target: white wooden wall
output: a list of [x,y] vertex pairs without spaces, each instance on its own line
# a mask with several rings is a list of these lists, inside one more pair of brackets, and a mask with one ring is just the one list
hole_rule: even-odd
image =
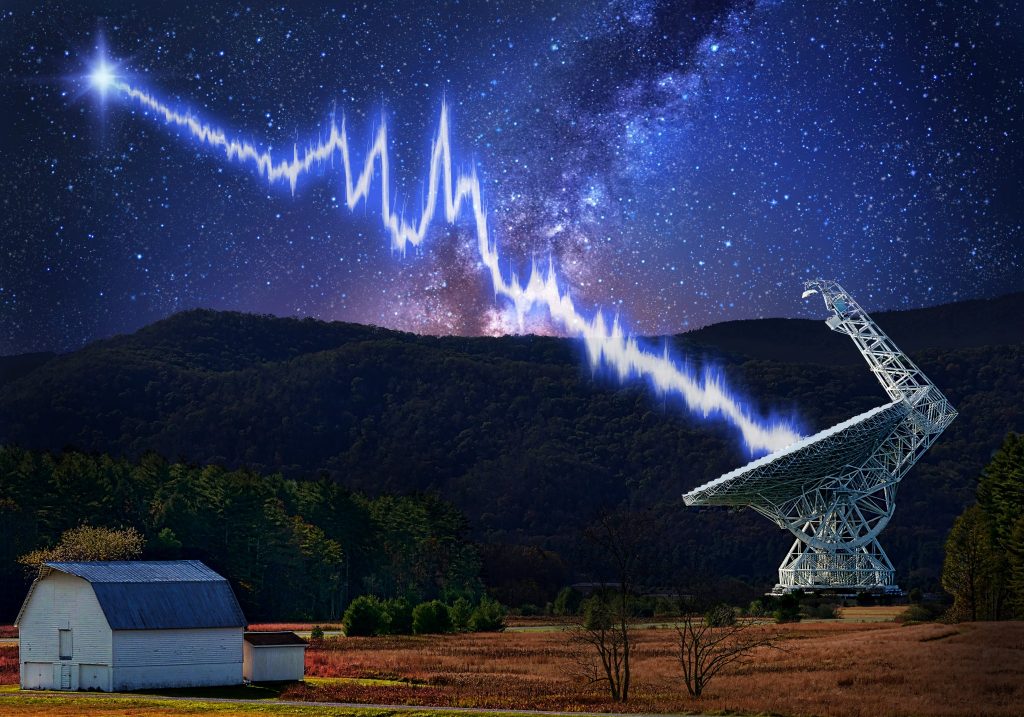
[[304,674],[305,646],[299,645],[267,646],[253,646],[247,642],[244,645],[244,666],[243,671],[245,678],[253,682],[274,681],[303,680]]
[[[112,634],[90,584],[82,578],[54,572],[37,583],[19,625],[19,648],[21,668],[21,687],[26,688],[79,689],[84,675],[84,688],[91,687],[110,691],[110,667],[112,663]],[[61,660],[59,653],[59,632],[63,629],[71,629],[72,654],[70,659]]]
[[113,689],[118,691],[156,687],[173,687],[238,684],[242,683],[242,627],[218,629],[134,630],[113,632]]

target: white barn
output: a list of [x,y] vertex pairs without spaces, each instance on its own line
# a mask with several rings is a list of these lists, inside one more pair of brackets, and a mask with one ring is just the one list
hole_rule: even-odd
[[243,676],[251,682],[298,681],[304,679],[305,651],[308,643],[293,632],[281,631],[268,631],[266,632],[248,632],[244,633]]
[[151,688],[241,684],[243,631],[247,623],[228,582],[199,561],[118,561],[114,562],[46,562],[23,603],[17,619],[20,647],[20,684],[23,689],[48,689],[117,691]]

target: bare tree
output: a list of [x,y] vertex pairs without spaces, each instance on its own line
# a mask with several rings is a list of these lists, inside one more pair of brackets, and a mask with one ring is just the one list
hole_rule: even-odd
[[758,648],[781,649],[777,644],[779,639],[765,628],[748,621],[738,620],[730,607],[717,605],[704,615],[695,614],[693,610],[685,610],[676,628],[678,634],[679,658],[686,688],[691,697],[699,698],[710,680],[725,669],[748,661]]
[[573,674],[584,679],[588,685],[605,683],[613,700],[624,702],[628,700],[631,673],[629,661],[631,646],[628,620],[620,614],[622,603],[614,596],[602,591],[587,599],[582,606],[582,621],[570,626],[570,642],[574,646],[573,657],[576,669]]
[[605,683],[613,701],[628,702],[631,680],[632,628],[630,621],[634,601],[640,590],[640,579],[650,568],[650,552],[656,542],[652,540],[653,519],[647,512],[620,511],[602,514],[584,533],[595,554],[598,571],[608,578],[583,605],[581,620],[570,628],[572,643],[578,648],[575,652],[575,676],[585,678],[590,684]]

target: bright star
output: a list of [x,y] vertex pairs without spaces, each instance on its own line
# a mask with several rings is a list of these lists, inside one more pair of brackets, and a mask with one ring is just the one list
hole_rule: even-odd
[[89,74],[89,80],[94,87],[103,93],[113,85],[116,79],[113,69],[101,58],[99,62]]

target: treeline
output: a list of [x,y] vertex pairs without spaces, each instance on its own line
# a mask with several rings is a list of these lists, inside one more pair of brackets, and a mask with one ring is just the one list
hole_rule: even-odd
[[30,552],[56,545],[65,531],[80,525],[136,529],[145,540],[141,559],[199,559],[230,579],[249,620],[336,620],[354,597],[363,594],[407,600],[411,604],[438,598],[476,600],[482,591],[478,553],[466,538],[467,523],[462,513],[432,495],[366,497],[327,479],[296,481],[250,471],[172,464],[151,453],[135,463],[106,456],[67,452],[57,456],[2,446],[0,460],[0,623],[13,619],[32,574],[16,561]]
[[[482,545],[483,580],[501,603],[545,608],[563,585],[592,579],[580,573],[580,533],[597,514],[624,505],[653,510],[666,527],[663,550],[670,563],[741,580],[755,593],[771,588],[791,537],[754,512],[684,508],[681,494],[747,462],[734,434],[718,422],[704,422],[638,384],[623,385],[587,368],[578,342],[551,337],[445,338],[418,336],[363,326],[193,310],[167,319],[132,334],[97,342],[71,354],[5,368],[9,361],[0,358],[0,444],[57,452],[67,447],[140,461],[149,450],[186,463],[221,465],[302,480],[325,473],[340,485],[368,495],[435,492],[471,518],[471,538]],[[976,477],[1009,430],[1024,431],[1024,344],[1020,344],[1019,299],[875,317],[948,396],[961,414],[902,482],[895,516],[881,538],[903,588],[939,589],[945,539],[955,518],[974,498]],[[679,355],[715,358],[737,392],[756,399],[762,408],[795,409],[809,434],[888,401],[851,342],[819,321],[763,320],[721,325],[666,340]],[[379,592],[395,591],[382,574]]]
[[950,617],[959,620],[983,620],[1024,619],[1024,436],[1010,433],[981,474],[977,489],[977,503],[970,506],[955,521],[946,544],[946,552],[942,580],[944,588],[955,597]]
[[485,595],[475,604],[465,597],[460,597],[449,603],[435,599],[414,605],[405,598],[381,599],[373,595],[361,595],[351,602],[345,612],[343,619],[346,636],[433,634],[456,632],[492,632],[505,630],[505,609],[496,601]]

